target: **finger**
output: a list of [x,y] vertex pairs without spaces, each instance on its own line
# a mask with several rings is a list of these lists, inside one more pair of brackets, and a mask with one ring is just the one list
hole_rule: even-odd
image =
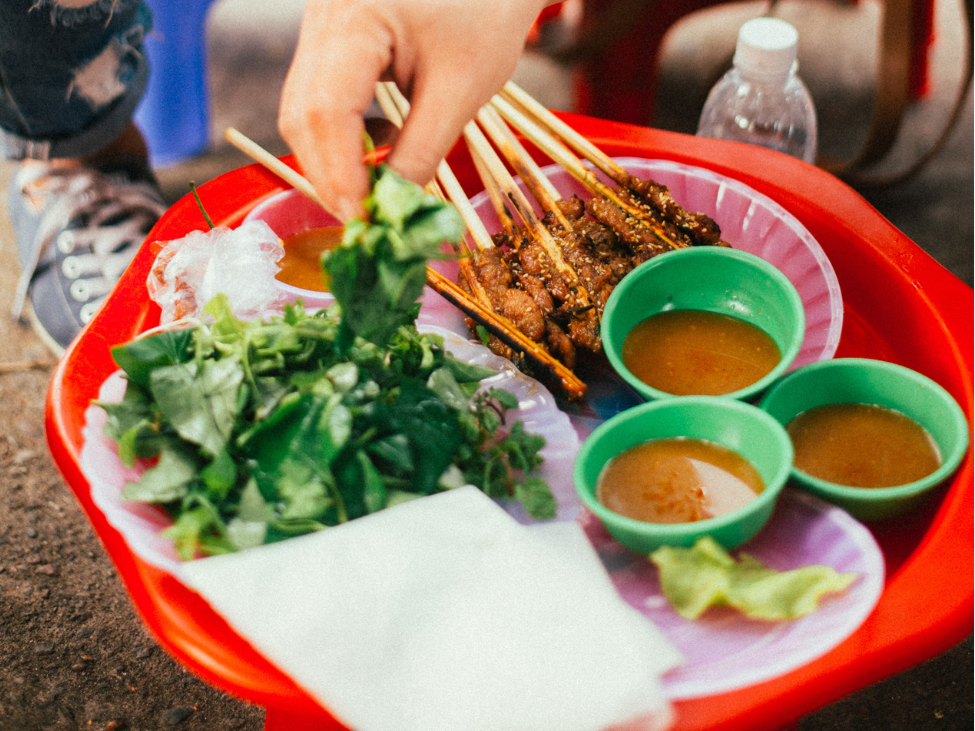
[[389,165],[406,178],[424,186],[433,178],[437,167],[459,138],[464,126],[490,97],[494,90],[479,91],[471,87],[461,78],[452,75],[429,79],[415,79],[410,111],[388,157]]
[[463,128],[503,85],[514,71],[523,45],[518,23],[514,23],[499,37],[490,42],[471,38],[462,31],[472,22],[465,17],[456,32],[431,42],[415,24],[410,29],[415,36],[420,36],[426,41],[415,48],[406,43],[395,46],[394,70],[397,82],[411,97],[411,109],[389,158],[390,165],[405,177],[422,185],[433,178],[437,166],[460,136]]
[[323,46],[315,27],[302,34],[315,44],[310,52],[301,40],[283,89],[279,125],[282,136],[295,154],[304,173],[321,197],[327,208],[343,221],[361,214],[361,202],[369,192],[369,177],[362,160],[364,123],[362,116],[372,101],[375,82],[387,65],[390,54],[388,35],[381,26],[362,24],[361,19],[356,29]]

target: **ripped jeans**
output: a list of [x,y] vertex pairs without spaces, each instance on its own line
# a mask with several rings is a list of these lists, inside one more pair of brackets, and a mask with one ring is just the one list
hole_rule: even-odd
[[143,36],[151,30],[151,13],[141,0],[0,0],[0,151],[7,159],[80,157],[95,152],[117,137],[128,125],[146,86],[149,68],[142,47]]

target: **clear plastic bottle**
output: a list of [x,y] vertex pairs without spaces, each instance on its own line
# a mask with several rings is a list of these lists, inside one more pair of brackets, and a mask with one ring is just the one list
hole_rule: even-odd
[[797,74],[796,47],[799,34],[791,24],[775,18],[758,18],[747,22],[740,28],[732,67],[710,92],[701,114],[697,135],[746,142],[781,151],[810,162],[815,162],[817,143],[817,129],[814,105],[807,89]]

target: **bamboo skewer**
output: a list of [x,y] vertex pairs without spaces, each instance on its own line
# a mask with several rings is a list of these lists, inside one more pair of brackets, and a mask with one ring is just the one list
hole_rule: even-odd
[[545,211],[551,212],[564,230],[571,230],[571,224],[557,204],[561,196],[541,169],[530,156],[498,114],[491,106],[484,106],[477,115],[478,122],[522,179],[526,186]]
[[538,217],[524,192],[520,189],[507,169],[478,126],[473,121],[464,126],[463,134],[472,156],[480,159],[484,170],[488,172],[489,179],[484,181],[486,187],[493,183],[500,189],[504,197],[533,236],[537,237],[551,258],[560,274],[575,280],[575,274],[564,260],[558,247]]
[[[664,248],[684,248],[686,244],[676,239],[646,212],[622,199],[616,191],[601,181],[593,171],[583,165],[581,160],[547,130],[541,127],[504,99],[496,97],[491,102],[504,118],[594,194],[611,201],[636,221],[643,225],[659,240]],[[619,168],[626,176],[630,175]]]
[[[554,129],[541,127],[507,100],[497,96],[490,102],[505,119],[594,194],[613,202],[627,214],[647,228],[667,248],[684,248],[687,244],[675,238],[645,211],[622,199],[617,192],[608,186],[558,139],[553,135]],[[542,123],[555,125],[559,129],[568,129],[576,139],[586,142],[588,154],[591,149],[590,161],[609,175],[622,187],[629,187],[633,177],[609,157],[557,117],[535,101],[535,105],[547,112]]]
[[378,82],[376,86],[375,96],[383,111],[387,117],[397,128],[402,129],[408,109],[408,103],[405,98],[399,92],[398,88],[391,82]]
[[[588,292],[574,270],[564,259],[560,247],[534,211],[530,203],[481,131],[473,121],[464,127],[464,135],[473,156],[480,156],[493,182],[500,187],[505,197],[525,224],[530,234],[538,241],[550,258],[557,272],[564,277],[575,296],[574,306],[585,313],[587,317],[597,317]],[[490,185],[491,181],[485,180],[485,186]]]
[[610,157],[550,111],[512,81],[508,81],[499,95],[519,106],[539,122],[571,146],[585,158],[589,160],[620,185],[624,185],[630,174]]
[[253,159],[262,164],[301,192],[324,208],[324,204],[308,180],[299,173],[234,128],[230,126],[225,132],[225,139]]
[[435,270],[427,268],[427,284],[478,322],[516,353],[536,362],[557,377],[570,399],[580,398],[587,389],[586,385],[567,367],[555,358],[545,349],[515,328],[511,327],[508,321],[473,299],[457,285]]
[[491,103],[504,119],[517,129],[545,153],[595,194],[605,196],[613,191],[601,181],[592,170],[585,167],[579,158],[575,155],[556,137],[505,100],[496,96]]
[[[628,189],[640,200],[645,195],[633,186],[641,180],[631,174],[616,161],[539,103],[528,93],[509,81],[501,92],[492,99],[492,105],[499,109],[508,121],[533,142],[540,145],[557,138],[559,147],[564,150],[566,143],[603,172],[621,188]],[[597,190],[587,185],[586,181],[575,176],[596,194],[607,198],[643,224],[658,238],[670,248],[682,248],[688,245],[687,241],[674,237],[672,232],[662,226],[652,213],[623,201],[610,189]],[[651,203],[652,207],[681,208],[662,186],[662,202]],[[723,241],[719,246],[728,246]],[[569,172],[574,174],[572,169],[566,168]],[[535,134],[541,134],[537,140]]]
[[[485,184],[485,189],[491,202],[496,214],[503,229],[510,235],[514,233],[515,228],[515,224],[510,211],[507,206],[507,202],[498,186],[493,184],[489,185]],[[491,176],[483,160],[478,156],[472,156],[473,163],[480,179],[483,181],[488,181],[492,180]]]

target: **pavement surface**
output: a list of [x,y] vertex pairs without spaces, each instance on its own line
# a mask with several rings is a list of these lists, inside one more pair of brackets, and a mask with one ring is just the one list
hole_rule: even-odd
[[[0,731],[55,729],[211,730],[263,728],[263,710],[212,689],[183,670],[160,649],[136,616],[108,558],[50,459],[43,436],[43,403],[54,360],[31,330],[0,317]],[[189,180],[199,183],[251,162],[221,139],[226,126],[234,126],[277,155],[288,152],[275,131],[277,98],[296,39],[302,0],[220,0],[211,11],[208,30],[212,103],[212,147],[205,155],[158,171],[167,198],[171,203],[187,192]],[[800,70],[817,103],[823,152],[847,156],[863,138],[871,102],[879,5],[873,0],[856,3],[782,2],[779,13],[800,28]],[[972,636],[941,655],[832,704],[800,720],[800,731],[951,731],[972,728]],[[973,284],[973,139],[972,100],[969,92],[963,117],[945,148],[919,175],[895,187],[859,191],[884,215],[958,277]],[[662,60],[655,126],[692,133],[706,92],[730,55],[739,23],[762,12],[763,4],[745,1],[702,13],[684,21],[669,35]],[[937,0],[938,38],[932,57],[932,93],[911,110],[888,168],[908,164],[933,138],[954,98],[965,48],[956,1]],[[527,53],[515,78],[551,108],[571,109],[567,71],[536,53]],[[8,312],[17,276],[15,243],[5,208],[0,208],[0,257],[9,265],[0,269],[0,308]],[[5,190],[14,168],[0,163],[0,180]]]

